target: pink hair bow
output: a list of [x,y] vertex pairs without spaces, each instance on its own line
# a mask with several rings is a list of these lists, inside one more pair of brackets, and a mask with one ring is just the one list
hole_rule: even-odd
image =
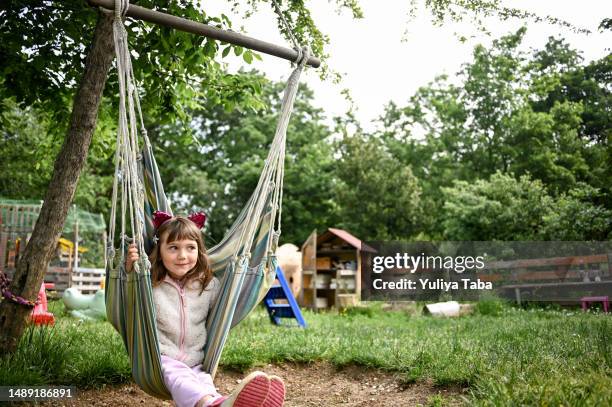
[[197,225],[199,229],[202,229],[204,226],[207,218],[205,213],[203,212],[196,212],[189,215],[188,218]]
[[[153,222],[155,229],[159,229],[159,227],[167,221],[172,218],[172,215],[162,211],[153,211]],[[205,212],[196,212],[189,215],[188,219],[195,223],[198,228],[202,229],[204,226],[207,218]]]
[[173,217],[169,214],[165,212],[161,211],[154,211],[153,214],[153,220],[154,228],[158,230],[160,226],[168,220],[172,218]]

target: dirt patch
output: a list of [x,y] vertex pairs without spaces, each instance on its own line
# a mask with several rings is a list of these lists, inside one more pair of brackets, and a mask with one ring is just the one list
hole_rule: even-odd
[[[339,370],[327,363],[317,363],[308,365],[296,364],[270,365],[258,369],[270,374],[276,374],[284,379],[287,387],[287,393],[285,406],[292,407],[321,406],[406,406],[427,405],[430,398],[435,395],[442,395],[451,406],[460,404],[459,396],[465,390],[456,388],[447,389],[436,387],[430,382],[421,382],[405,386],[401,384],[399,376],[376,370],[357,367],[348,367]],[[110,386],[102,389],[82,391],[78,393],[77,399],[69,402],[53,402],[43,403],[44,406],[90,406],[94,407],[117,406],[174,406],[174,402],[159,400],[148,395],[134,384],[119,386]],[[215,381],[221,394],[229,394],[244,375],[233,371],[220,370]]]

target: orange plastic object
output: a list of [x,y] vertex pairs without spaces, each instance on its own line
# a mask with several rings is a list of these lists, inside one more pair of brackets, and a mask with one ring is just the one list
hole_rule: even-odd
[[48,304],[46,294],[46,288],[54,288],[54,284],[47,284],[43,283],[40,290],[38,294],[38,303],[34,308],[31,315],[31,319],[34,324],[41,325],[54,325],[55,321],[54,315],[48,311]]

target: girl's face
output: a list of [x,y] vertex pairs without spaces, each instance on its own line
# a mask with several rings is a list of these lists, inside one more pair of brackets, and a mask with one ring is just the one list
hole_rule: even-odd
[[164,233],[161,239],[160,253],[163,264],[171,277],[177,280],[181,280],[189,271],[196,267],[198,256],[198,246],[196,241],[188,239],[178,240],[171,242],[167,242],[167,233]]

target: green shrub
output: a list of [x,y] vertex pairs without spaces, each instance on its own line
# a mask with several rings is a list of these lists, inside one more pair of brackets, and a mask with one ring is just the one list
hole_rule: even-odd
[[481,315],[496,316],[502,315],[509,306],[507,302],[497,297],[493,296],[487,296],[485,297],[481,297],[476,304],[476,312]]

